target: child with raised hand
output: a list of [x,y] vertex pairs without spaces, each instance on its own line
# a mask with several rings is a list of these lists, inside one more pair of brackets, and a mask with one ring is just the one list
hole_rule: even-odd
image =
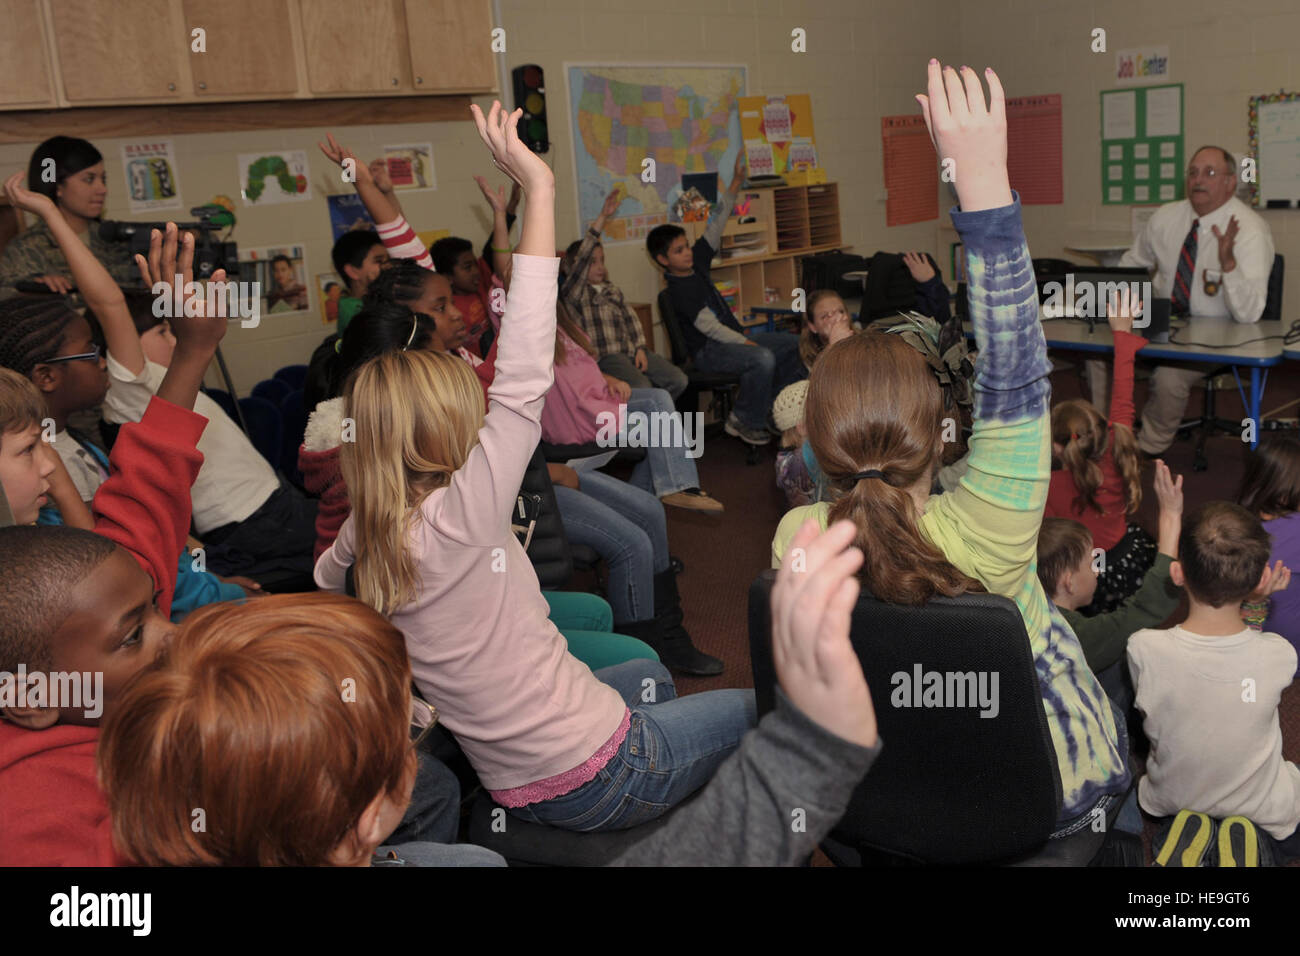
[[616,188],[607,195],[599,215],[582,238],[568,246],[560,297],[595,349],[600,370],[628,384],[633,389],[662,388],[675,400],[685,391],[688,381],[686,373],[648,347],[639,319],[627,304],[620,288],[610,281],[600,237],[605,222],[619,208],[622,192]]
[[1160,625],[1176,610],[1182,593],[1171,581],[1171,565],[1176,559],[1183,512],[1182,475],[1175,480],[1165,462],[1157,460],[1154,486],[1159,505],[1158,553],[1140,588],[1112,611],[1086,617],[1079,609],[1091,605],[1099,577],[1091,532],[1079,522],[1061,518],[1044,518],[1038,539],[1038,575],[1044,589],[1079,639],[1088,664],[1109,696],[1126,715],[1133,705],[1133,689],[1124,656],[1129,636],[1141,629]]
[[417,686],[436,705],[493,798],[522,819],[578,830],[619,829],[654,819],[703,785],[755,721],[754,699],[750,691],[717,691],[679,699],[663,665],[637,660],[600,671],[599,678],[567,652],[541,596],[530,562],[509,527],[510,510],[540,432],[540,408],[552,378],[558,262],[554,257],[554,177],[548,166],[520,142],[516,129],[521,110],[507,116],[496,103],[488,117],[472,106],[475,122],[498,167],[524,187],[528,200],[485,418],[481,388],[467,363],[446,354],[411,351],[384,354],[356,371],[347,393],[348,414],[356,423],[356,442],[344,444],[342,464],[354,511],[317,565],[316,580],[324,589],[342,590],[347,568],[354,565],[358,597],[386,615],[405,635]]
[[[95,781],[94,755],[100,717],[111,710],[128,681],[150,661],[174,630],[168,622],[178,557],[184,547],[190,520],[190,488],[203,459],[196,446],[206,421],[191,410],[207,367],[226,328],[226,318],[182,315],[173,319],[177,342],[174,359],[141,421],[122,427],[110,458],[112,472],[94,498],[94,533],[67,527],[14,527],[0,530],[0,566],[5,569],[0,598],[0,672],[16,673],[21,663],[28,672],[102,674],[102,690],[93,709],[32,702],[0,710],[0,865],[109,865],[120,861],[112,847],[107,807]],[[179,245],[173,226],[145,280],[171,282],[178,271],[189,280],[193,255],[192,236]]]
[[1098,580],[1096,594],[1083,614],[1106,613],[1136,592],[1156,556],[1156,543],[1144,529],[1126,519],[1138,510],[1142,496],[1141,466],[1137,441],[1131,429],[1135,412],[1132,398],[1135,354],[1145,346],[1146,339],[1132,333],[1133,312],[1140,307],[1126,288],[1108,304],[1108,320],[1114,337],[1114,382],[1109,419],[1104,419],[1094,406],[1081,398],[1056,404],[1051,411],[1052,451],[1063,467],[1052,473],[1045,513],[1047,517],[1072,519],[1087,527],[1096,546],[1106,551],[1104,571]]
[[[1300,567],[1300,440],[1287,436],[1275,436],[1264,441],[1249,455],[1237,501],[1260,519],[1271,540],[1271,561],[1280,561],[1289,568]],[[1247,608],[1254,622],[1269,632],[1279,634],[1300,649],[1300,588],[1284,590]]]
[[1129,786],[1125,742],[1076,637],[1048,599],[1035,574],[1036,544],[1050,475],[1048,362],[1018,203],[1008,182],[1005,98],[997,75],[988,70],[989,106],[974,70],[945,68],[930,61],[928,94],[918,97],[941,158],[955,160],[960,207],[951,217],[966,246],[973,318],[979,352],[968,469],[953,492],[930,496],[933,476],[942,458],[943,396],[922,355],[896,335],[854,335],[820,357],[810,378],[805,417],[812,449],[834,493],[834,502],[792,510],[782,521],[773,544],[774,565],[780,562],[796,529],[812,514],[824,524],[844,517],[854,521],[865,558],[863,583],[878,599],[915,606],[935,596],[983,590],[1011,598],[1022,614],[1041,684],[1042,700],[1060,772],[1063,802],[1054,837],[1075,834],[1122,799]]

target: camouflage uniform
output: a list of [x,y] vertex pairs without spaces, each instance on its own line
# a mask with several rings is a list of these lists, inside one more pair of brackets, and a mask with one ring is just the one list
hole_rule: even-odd
[[[72,275],[66,259],[44,221],[40,221],[16,236],[6,245],[0,257],[0,300],[18,294],[14,286],[16,282],[47,274]],[[131,244],[124,242],[108,242],[98,236],[98,223],[92,222],[87,234],[81,238],[120,286],[140,286],[142,281],[129,249]]]

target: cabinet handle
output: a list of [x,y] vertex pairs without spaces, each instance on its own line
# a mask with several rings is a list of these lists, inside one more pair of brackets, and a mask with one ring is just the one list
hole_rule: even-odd
[[417,85],[423,83],[423,81],[422,77],[421,77],[416,76],[416,81]]
[[174,82],[168,84],[168,90],[171,91],[175,91],[176,87]]
[[397,86],[399,85],[399,81],[396,77],[392,79],[392,84],[393,86]]
[[199,85],[199,89],[204,90],[206,89],[206,83],[204,82],[200,82]]

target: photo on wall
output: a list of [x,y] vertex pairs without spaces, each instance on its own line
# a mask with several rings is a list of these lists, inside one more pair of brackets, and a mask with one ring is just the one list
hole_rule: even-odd
[[317,295],[322,323],[328,325],[336,323],[338,319],[339,301],[346,291],[337,275],[332,272],[316,275],[316,283]]
[[259,281],[261,290],[261,307],[264,314],[278,314],[307,311],[310,307],[310,291],[306,283],[307,272],[304,248],[301,244],[241,249],[240,270],[241,281]]

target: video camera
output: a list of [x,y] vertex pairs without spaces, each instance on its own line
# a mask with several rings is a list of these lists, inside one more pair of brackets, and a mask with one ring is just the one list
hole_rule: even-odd
[[[216,270],[225,268],[228,278],[237,278],[239,270],[237,243],[230,241],[220,241],[214,234],[220,229],[233,224],[233,218],[227,210],[219,206],[200,206],[189,210],[197,221],[175,223],[179,231],[191,230],[196,233],[193,273],[196,280],[207,280]],[[166,222],[104,221],[99,226],[99,238],[112,242],[130,242],[130,253],[148,256],[152,229],[165,230]]]

